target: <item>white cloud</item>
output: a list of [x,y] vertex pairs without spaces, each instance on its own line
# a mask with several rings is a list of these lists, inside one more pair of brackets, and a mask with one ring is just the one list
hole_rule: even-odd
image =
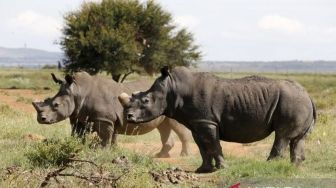
[[297,20],[281,16],[277,15],[269,15],[262,17],[258,22],[258,26],[263,29],[266,30],[270,30],[282,32],[289,34],[291,34],[301,32],[304,30],[304,24]]
[[100,3],[103,1],[101,0],[84,0],[85,2],[89,2]]
[[61,23],[54,18],[49,16],[43,15],[33,11],[29,10],[18,14],[18,15],[13,18],[9,20],[9,27],[14,30],[16,31],[25,32],[29,32],[33,34],[37,34],[47,36],[58,36],[60,35]]
[[325,25],[323,26],[310,24],[310,25],[304,23],[298,20],[282,16],[276,15],[268,15],[261,18],[258,22],[258,27],[265,31],[269,32],[266,34],[271,34],[274,40],[283,40],[281,41],[289,40],[293,40],[303,42],[305,43],[310,42],[315,42],[313,43],[319,42],[328,43],[336,41],[336,26]]
[[179,26],[181,27],[185,27],[189,29],[193,29],[194,28],[200,24],[200,22],[196,17],[189,15],[184,15],[180,16],[176,16],[174,19],[174,22]]

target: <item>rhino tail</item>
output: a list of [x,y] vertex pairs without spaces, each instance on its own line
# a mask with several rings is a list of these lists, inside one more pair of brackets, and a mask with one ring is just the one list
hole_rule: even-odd
[[317,119],[316,106],[312,99],[311,100],[311,101],[313,109],[313,116],[314,122],[315,124]]
[[311,132],[315,124],[317,119],[316,106],[312,99],[310,99],[311,101],[312,106],[313,110],[313,119],[310,125],[306,131],[304,132],[303,137],[304,137],[309,133]]

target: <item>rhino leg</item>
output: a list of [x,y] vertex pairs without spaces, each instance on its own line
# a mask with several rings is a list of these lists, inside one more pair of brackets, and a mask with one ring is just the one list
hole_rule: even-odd
[[173,147],[174,145],[174,141],[171,134],[171,130],[172,130],[170,126],[166,125],[166,123],[161,123],[157,128],[160,134],[162,145],[162,147],[159,153],[156,154],[155,157],[162,158],[168,158],[170,157],[169,152]]
[[83,122],[76,122],[71,125],[72,127],[71,137],[72,136],[78,136],[79,138],[83,138],[84,134],[85,136],[86,128],[86,124]]
[[83,144],[85,144],[86,140],[86,133],[91,131],[90,128],[90,124],[86,122],[74,122],[76,123],[72,123],[71,126],[72,127],[71,136],[80,138]]
[[177,122],[172,120],[167,120],[169,121],[169,125],[177,135],[178,136],[180,140],[182,145],[182,149],[180,155],[181,156],[188,156],[190,153],[189,148],[190,150],[189,141],[190,141],[189,139],[191,135],[190,136],[190,131],[185,127]]
[[283,136],[284,137],[279,136],[279,134],[275,133],[275,138],[272,149],[271,150],[270,154],[267,160],[270,160],[281,157],[283,156],[283,152],[286,147],[287,147],[289,143],[289,139]]
[[115,130],[112,136],[111,143],[112,146],[117,146],[117,139],[118,135],[116,131]]
[[302,139],[294,139],[290,141],[290,154],[291,162],[295,164],[296,165],[298,165],[305,160],[304,147],[304,138],[300,138]]
[[217,169],[224,167],[224,159],[221,146],[220,144],[219,135],[219,131],[217,126],[209,124],[200,124],[195,126],[193,131],[192,132],[193,137],[195,141],[199,148],[202,158],[203,161],[201,166],[195,171],[198,173],[204,173],[211,172],[216,170],[213,165],[212,162],[214,158],[215,162],[215,165]]
[[101,121],[96,121],[98,122],[94,122],[96,129],[96,131],[98,135],[102,141],[101,142],[102,147],[105,147],[111,144],[113,139],[112,139],[114,131],[114,126],[109,123]]

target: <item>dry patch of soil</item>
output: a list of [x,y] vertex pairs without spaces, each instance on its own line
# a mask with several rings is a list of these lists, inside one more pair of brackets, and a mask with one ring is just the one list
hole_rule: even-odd
[[50,91],[37,90],[21,89],[0,89],[0,103],[8,105],[11,109],[18,110],[22,112],[31,113],[35,113],[35,111],[30,101],[34,101],[35,99],[42,100],[48,96],[50,96]]

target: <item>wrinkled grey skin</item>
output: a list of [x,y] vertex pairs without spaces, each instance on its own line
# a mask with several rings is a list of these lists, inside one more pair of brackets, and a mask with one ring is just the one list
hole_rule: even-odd
[[[284,80],[276,80],[254,76],[238,79],[222,79],[206,73],[193,73],[182,67],[178,67],[169,72],[167,68],[161,70],[162,75],[154,83],[149,90],[135,94],[127,102],[122,98],[125,116],[129,122],[140,123],[149,121],[161,115],[172,118],[183,124],[191,130],[193,137],[199,148],[203,162],[196,172],[210,172],[223,166],[223,155],[220,140],[231,142],[248,143],[260,140],[275,132],[275,140],[271,151],[268,160],[282,156],[282,152],[289,143],[291,162],[298,164],[305,159],[304,150],[304,139],[316,121],[316,113],[315,106],[304,88],[294,81]],[[215,167],[211,164],[214,158]]]
[[182,143],[182,147],[181,156],[188,155],[188,140],[190,136],[190,131],[174,120],[163,116],[157,118],[150,122],[146,123],[141,127],[126,122],[123,117],[123,109],[117,98],[124,91],[130,93],[136,90],[149,88],[149,84],[143,81],[133,82],[122,84],[117,83],[112,80],[89,75],[87,72],[79,72],[71,76],[67,75],[64,81],[57,78],[53,75],[54,82],[61,84],[58,92],[53,98],[49,98],[42,102],[32,102],[37,112],[37,121],[42,124],[52,124],[70,118],[70,122],[73,128],[72,133],[76,133],[80,136],[83,136],[87,130],[88,125],[92,125],[92,131],[95,131],[102,140],[102,145],[105,146],[111,143],[116,143],[116,134],[139,135],[147,133],[157,128],[160,134],[162,143],[162,150],[155,156],[160,157],[169,157],[169,152],[174,145],[174,141],[171,134],[172,129],[178,136]]

